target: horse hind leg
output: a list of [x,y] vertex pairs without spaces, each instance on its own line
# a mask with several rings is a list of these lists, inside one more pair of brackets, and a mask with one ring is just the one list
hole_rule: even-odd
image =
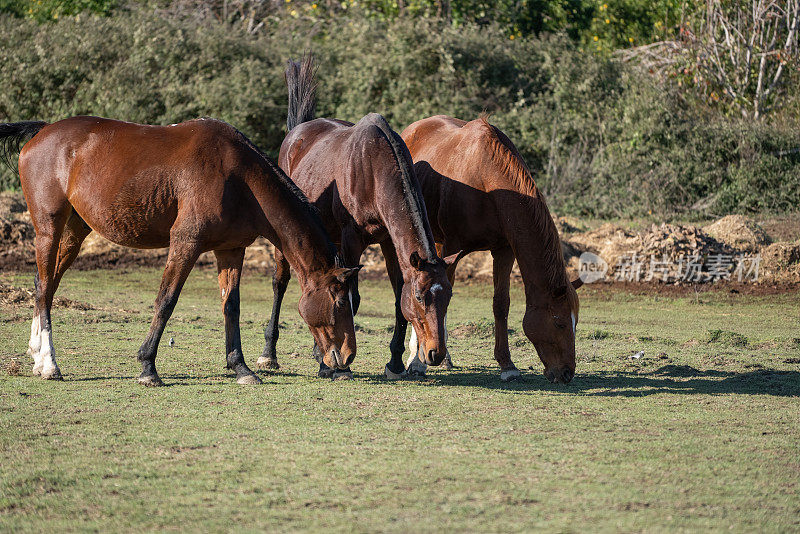
[[[71,248],[65,245],[62,253],[61,237],[66,233],[69,237],[70,230],[64,232],[72,213],[72,208],[66,199],[51,199],[48,203],[52,209],[43,209],[33,201],[31,213],[36,229],[35,244],[37,268],[37,276],[35,282],[36,292],[34,309],[35,313],[32,325],[32,339],[38,330],[38,340],[31,339],[29,346],[34,356],[34,373],[45,379],[58,380],[62,379],[61,371],[56,363],[52,332],[51,311],[54,294],[60,278],[57,274],[58,267],[61,262],[61,256],[66,257]],[[67,242],[71,243],[72,239],[68,237]]]
[[[76,212],[72,211],[63,230],[59,245],[53,282],[53,294],[57,290],[64,273],[71,265],[79,253],[82,243],[91,231],[91,229]],[[36,302],[32,323],[28,352],[34,359],[33,375],[41,376],[44,362],[40,354],[42,340],[40,311]],[[38,294],[40,284],[38,272],[34,277],[35,292]]]
[[277,359],[276,348],[279,335],[279,320],[282,303],[291,275],[290,267],[284,256],[275,248],[275,269],[272,282],[274,295],[272,311],[269,322],[264,332],[265,338],[265,346],[261,356],[257,360],[256,365],[258,369],[267,370],[279,370],[280,366]]
[[238,384],[247,385],[261,384],[261,380],[247,367],[242,353],[239,321],[240,311],[240,293],[239,289],[242,266],[245,252],[244,247],[231,250],[215,250],[214,253],[217,261],[218,271],[218,279],[222,300],[222,307],[225,324],[225,340],[227,367],[235,373]]
[[39,291],[39,281],[38,272],[34,276],[34,310],[31,325],[31,333],[29,341],[29,347],[27,353],[33,358],[34,362],[32,373],[35,376],[41,376],[42,364],[40,355],[41,343],[41,327],[39,310],[38,309],[36,296]]

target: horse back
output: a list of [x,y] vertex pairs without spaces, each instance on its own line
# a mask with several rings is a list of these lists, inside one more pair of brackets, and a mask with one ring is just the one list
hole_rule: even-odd
[[169,126],[150,126],[94,117],[72,117],[49,125],[24,148],[20,156],[20,176],[29,206],[34,202],[43,212],[56,210],[58,203],[69,203],[88,225],[108,239],[122,245],[140,248],[154,248],[169,246],[170,234],[180,214],[201,220],[192,231],[199,234],[208,230],[206,221],[221,220],[227,179],[243,155],[231,142],[230,126],[215,120],[196,120]]
[[385,232],[387,222],[382,220],[387,211],[382,208],[386,205],[396,206],[406,202],[402,173],[413,174],[412,160],[402,140],[378,114],[369,114],[355,124],[339,120],[317,119],[300,124],[291,131],[282,144],[278,162],[320,211],[331,235],[336,236],[341,228],[351,220],[371,234]]
[[492,176],[496,171],[491,164],[484,137],[486,133],[479,121],[467,122],[447,116],[434,116],[416,122],[407,127],[401,134],[411,154],[424,195],[429,217],[437,241],[448,241],[460,248],[475,250],[491,248],[504,245],[505,239],[502,230],[502,219],[504,215],[498,208]]

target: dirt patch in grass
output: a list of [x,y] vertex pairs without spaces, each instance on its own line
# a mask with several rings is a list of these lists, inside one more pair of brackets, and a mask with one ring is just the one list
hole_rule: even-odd
[[[31,289],[16,287],[8,284],[4,282],[0,281],[0,305],[7,306],[16,306],[33,307],[34,303],[34,293]],[[54,307],[75,309],[80,310],[93,310],[95,308],[89,304],[57,296],[53,302]]]
[[709,343],[719,343],[727,346],[736,347],[746,347],[749,343],[748,337],[735,332],[717,329],[708,330],[707,341]]
[[477,322],[471,322],[455,326],[448,332],[451,337],[462,339],[462,338],[475,337],[486,338],[492,336],[494,333],[494,322],[489,320],[482,320]]

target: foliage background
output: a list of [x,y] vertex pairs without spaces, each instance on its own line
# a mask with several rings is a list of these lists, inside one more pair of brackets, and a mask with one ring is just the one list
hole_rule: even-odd
[[[120,5],[102,0],[0,0],[0,120],[57,119],[79,114],[92,114],[139,122],[166,124],[205,115],[225,119],[274,156],[285,133],[285,92],[282,73],[285,60],[312,48],[319,64],[319,115],[354,120],[373,110],[382,113],[398,131],[419,118],[443,113],[470,120],[485,110],[517,145],[558,213],[597,217],[698,217],[736,213],[796,211],[800,197],[800,100],[787,89],[781,108],[762,121],[751,121],[710,100],[686,82],[682,72],[658,76],[621,59],[617,51],[636,44],[667,38],[685,12],[685,5],[671,1],[648,3],[638,0],[605,3],[565,0],[529,2],[431,1],[303,2],[212,3],[204,0]],[[3,170],[0,188],[16,188],[18,178]],[[795,70],[787,76],[787,88],[799,81]]]

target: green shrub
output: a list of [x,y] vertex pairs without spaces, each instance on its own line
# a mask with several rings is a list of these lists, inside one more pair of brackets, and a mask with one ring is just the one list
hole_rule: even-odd
[[[372,110],[384,114],[398,132],[415,120],[440,113],[470,120],[486,110],[517,145],[557,213],[599,217],[644,216],[660,217],[795,210],[800,200],[800,130],[796,116],[759,124],[722,116],[697,101],[688,99],[674,86],[661,86],[649,76],[611,58],[585,51],[565,35],[508,40],[503,29],[495,25],[457,27],[425,18],[404,17],[386,22],[356,14],[325,19],[275,17],[255,36],[232,25],[171,16],[141,8],[107,17],[80,15],[45,24],[0,15],[0,30],[6,38],[0,44],[0,120],[59,119],[78,114],[93,114],[140,122],[166,124],[205,115],[228,120],[274,157],[285,134],[286,97],[282,73],[285,61],[313,48],[319,65],[319,115],[355,121]],[[16,178],[3,169],[0,188],[16,187]]]

